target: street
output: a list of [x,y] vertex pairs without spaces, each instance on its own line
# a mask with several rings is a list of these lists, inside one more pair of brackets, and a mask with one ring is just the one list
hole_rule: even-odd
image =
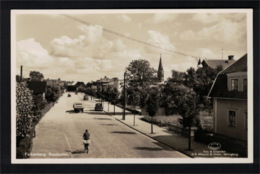
[[[79,93],[77,95],[74,93],[70,93],[72,97],[68,97],[68,93],[64,93],[59,100],[54,106],[41,120],[36,129],[36,136],[33,140],[33,145],[31,155],[30,153],[31,158],[187,158],[187,156],[164,145],[130,128],[124,125],[102,111],[95,111],[94,108],[96,101],[95,100],[89,101],[83,101],[83,94]],[[91,143],[89,147],[89,154],[83,153],[83,149],[82,136],[86,128],[89,130],[90,134]],[[84,106],[84,112],[75,113],[72,106],[74,102],[82,102]]]

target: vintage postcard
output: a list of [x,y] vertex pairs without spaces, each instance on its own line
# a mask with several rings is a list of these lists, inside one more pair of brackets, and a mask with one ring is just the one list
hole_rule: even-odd
[[74,164],[125,163],[180,163],[184,164],[195,163],[253,163],[253,80],[252,9],[188,9],[182,10],[158,9],[129,10],[11,10],[11,47],[12,151],[12,164],[37,164],[70,163]]

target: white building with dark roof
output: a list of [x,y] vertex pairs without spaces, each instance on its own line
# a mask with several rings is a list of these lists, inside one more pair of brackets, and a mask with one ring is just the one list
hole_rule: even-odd
[[247,54],[225,69],[219,73],[214,82],[212,86],[208,96],[213,98],[214,120],[214,133],[227,136],[233,138],[241,140],[247,141],[247,122],[248,118],[247,111],[248,110],[247,101]]

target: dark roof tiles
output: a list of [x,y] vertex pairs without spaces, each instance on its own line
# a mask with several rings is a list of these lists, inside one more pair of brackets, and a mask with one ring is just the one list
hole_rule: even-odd
[[233,64],[219,73],[215,80],[209,93],[208,96],[213,97],[227,98],[242,99],[247,99],[247,91],[228,91],[227,86],[227,74],[235,72],[246,72],[247,70],[247,54],[246,54],[238,60]]
[[217,66],[221,65],[223,68],[224,69],[231,65],[235,62],[237,61],[235,60],[226,60],[212,59],[214,60],[210,59],[212,60],[203,60],[202,64],[203,63],[206,63],[209,67],[214,68],[214,69],[218,67]]

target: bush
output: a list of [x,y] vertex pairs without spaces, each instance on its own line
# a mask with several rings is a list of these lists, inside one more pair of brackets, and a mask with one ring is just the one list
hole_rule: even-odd
[[33,99],[34,105],[32,109],[33,113],[34,117],[35,116],[33,121],[37,122],[41,116],[41,110],[44,109],[47,103],[47,101],[43,98],[44,97],[40,94],[36,95],[33,95]]
[[61,89],[59,85],[55,85],[53,86],[47,86],[47,88],[45,98],[48,102],[56,102],[61,95]]
[[32,125],[33,116],[31,112],[31,111],[33,107],[33,101],[32,92],[27,88],[25,83],[23,82],[21,83],[17,83],[16,92],[16,113],[17,111],[16,120],[16,134],[17,136],[26,137],[30,132]]
[[[179,116],[175,115],[177,116],[157,116],[153,117],[153,123],[159,126],[167,126],[169,124],[178,124],[178,122]],[[141,119],[150,123],[151,121],[151,117],[149,116],[145,116]]]

